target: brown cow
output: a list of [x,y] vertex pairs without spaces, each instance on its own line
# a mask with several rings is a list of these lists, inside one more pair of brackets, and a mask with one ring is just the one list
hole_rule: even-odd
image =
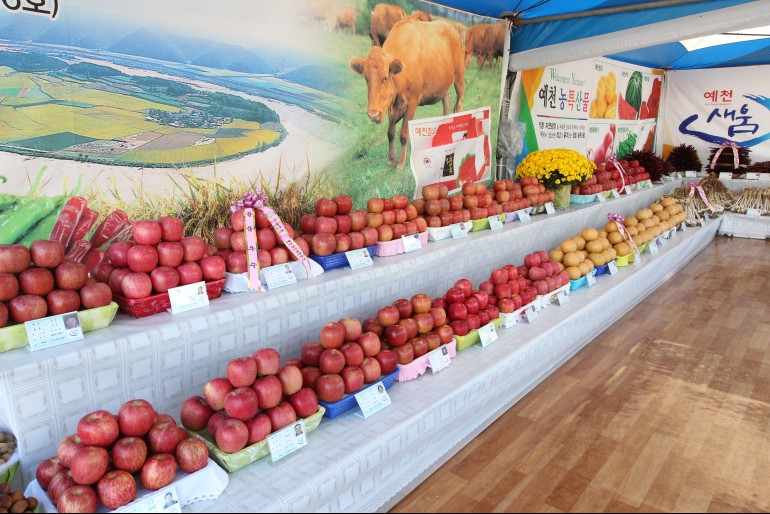
[[415,19],[419,21],[428,22],[433,21],[433,19],[429,14],[422,11],[416,10],[414,11],[413,11],[411,15],[409,15],[410,18]]
[[[418,105],[429,105],[442,101],[444,115],[448,114],[450,109],[449,88],[454,84],[457,97],[453,112],[462,111],[462,102],[465,86],[462,43],[455,29],[445,23],[426,23],[408,19],[394,25],[383,47],[373,46],[365,60],[357,56],[350,59],[349,64],[352,70],[365,76],[368,88],[368,99],[367,114],[370,120],[378,124],[382,122],[387,111],[389,122],[388,134],[389,146],[388,162],[390,166],[403,167],[406,156],[405,148],[408,142],[408,122],[413,119]],[[403,119],[400,134],[401,151],[397,162],[394,141],[396,124]]]
[[471,56],[479,56],[482,48],[484,37],[489,24],[476,24],[468,28],[465,43],[465,64],[467,67],[470,62]]
[[504,49],[505,34],[507,27],[506,23],[497,22],[490,25],[485,32],[479,53],[477,57],[478,68],[480,71],[487,60],[490,64],[490,68],[494,66],[493,62],[499,57],[502,57]]
[[370,35],[372,46],[382,46],[387,38],[389,32],[395,23],[407,18],[406,12],[400,7],[396,5],[384,4],[376,4],[371,16]]
[[347,30],[350,34],[356,34],[356,12],[353,6],[344,5],[337,8],[336,13],[335,31],[339,32],[343,32]]

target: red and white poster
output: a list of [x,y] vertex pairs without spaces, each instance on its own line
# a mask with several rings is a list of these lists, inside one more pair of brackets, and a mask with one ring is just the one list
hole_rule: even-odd
[[491,146],[490,138],[491,122],[491,106],[444,116],[409,121],[410,140],[412,149],[410,162],[415,181],[415,197],[419,196],[422,186],[429,184],[446,184],[451,193],[460,189],[465,182],[476,182],[490,179],[491,170],[490,162]]

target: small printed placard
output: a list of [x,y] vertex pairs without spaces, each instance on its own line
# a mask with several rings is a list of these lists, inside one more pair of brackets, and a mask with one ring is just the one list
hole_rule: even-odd
[[656,240],[659,246],[662,247],[666,246],[668,244],[668,240],[664,237],[660,237]]
[[502,326],[505,328],[511,328],[518,324],[519,319],[520,315],[517,311],[512,313],[501,313],[503,320]]
[[617,274],[619,270],[615,260],[613,260],[608,263],[608,271],[611,276]]
[[562,306],[568,303],[570,299],[569,297],[569,293],[566,291],[562,291],[558,293],[557,298],[557,305]]
[[636,266],[641,264],[641,254],[637,249],[634,254],[634,260],[632,264]]
[[532,323],[533,322],[537,319],[539,312],[536,308],[535,305],[531,305],[525,310],[524,315],[524,316],[528,323]]
[[405,251],[407,253],[418,250],[422,248],[422,244],[419,238],[419,233],[411,233],[413,234],[402,235],[402,239]]
[[548,202],[544,204],[546,213],[547,215],[551,215],[556,213],[556,211],[554,207],[552,202]]
[[760,174],[758,173],[747,173],[746,175],[746,179],[751,180],[759,180],[760,178]]
[[452,239],[458,239],[463,238],[467,236],[467,231],[466,231],[463,223],[457,223],[450,225],[450,228]]
[[204,307],[209,305],[209,300],[205,282],[200,282],[194,283],[169,289],[168,291],[172,314],[177,314]]
[[760,180],[765,181],[770,181],[770,173],[760,173]]
[[596,280],[595,271],[590,271],[586,276],[587,281],[587,285],[589,288],[594,286],[596,284]]
[[697,175],[696,171],[692,170],[689,170],[685,171],[685,178],[696,178],[697,176]]
[[611,190],[612,195],[614,199],[620,198],[620,194],[619,191],[615,188]]
[[746,215],[749,217],[761,217],[761,210],[759,209],[747,209]]
[[728,180],[732,179],[732,173],[730,172],[720,172],[719,175],[719,179],[722,180]]
[[673,182],[674,178],[673,176],[666,175],[662,175],[661,180],[664,182]]
[[628,185],[626,186],[625,186],[624,190],[626,194],[627,195],[631,195],[633,192],[632,186]]
[[522,209],[517,211],[517,215],[520,222],[524,222],[529,221],[531,220],[529,213],[524,209]]
[[427,354],[432,374],[436,374],[437,373],[446,367],[452,362],[446,345],[442,345]]
[[355,394],[355,398],[361,410],[361,413],[364,418],[367,418],[383,409],[391,404],[391,400],[382,382],[377,383]]
[[274,463],[307,445],[307,440],[306,429],[304,419],[299,420],[267,436],[267,440],[272,462]]
[[181,504],[175,486],[171,486],[157,491],[150,495],[142,498],[133,502],[130,506],[119,508],[114,511],[122,514],[137,513],[182,513]]
[[648,244],[647,248],[650,254],[655,256],[658,252],[658,247],[656,241],[657,240],[653,240]]
[[345,253],[347,259],[350,267],[353,270],[371,266],[374,264],[367,248],[362,248],[357,250],[352,250]]
[[484,348],[492,344],[498,340],[498,335],[495,326],[493,322],[489,322],[489,323],[479,328],[478,331],[482,348]]
[[297,284],[297,279],[289,263],[267,267],[262,269],[263,276],[269,290],[271,290],[293,284]]
[[603,203],[601,202],[606,202],[606,197],[605,197],[603,192],[601,193],[597,193],[596,196],[598,202]]
[[704,227],[707,225],[708,221],[707,221],[708,219],[706,215],[705,214],[699,219],[700,225]]
[[500,215],[494,215],[488,217],[490,228],[490,230],[494,230],[501,229],[503,226],[502,219],[501,221]]
[[682,232],[686,231],[686,224],[687,223],[683,222],[680,224],[680,228]]
[[77,311],[63,314],[25,322],[25,326],[30,346],[30,350],[35,351],[60,345],[84,339],[84,336]]

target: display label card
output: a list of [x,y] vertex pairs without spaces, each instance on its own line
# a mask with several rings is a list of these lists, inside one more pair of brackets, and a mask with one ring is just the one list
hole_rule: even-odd
[[483,349],[484,348],[492,344],[498,340],[498,335],[495,326],[493,322],[489,322],[489,323],[479,328],[478,331],[480,338],[480,343]]
[[552,202],[548,202],[544,204],[547,215],[550,215],[555,214],[556,211],[554,207]]
[[466,237],[467,233],[464,227],[464,223],[456,223],[451,225],[450,224],[450,228],[452,239],[458,239]]
[[418,250],[422,248],[422,244],[419,238],[419,233],[414,233],[401,236],[404,246],[405,252],[407,253]]
[[618,190],[615,188],[611,190],[613,198],[618,199],[616,198],[620,198],[620,194]]
[[200,282],[194,283],[169,289],[168,291],[172,314],[178,314],[210,305],[205,282]]
[[685,178],[696,178],[697,174],[696,171],[692,170],[687,170],[689,171],[685,171]]
[[526,309],[524,313],[524,316],[528,323],[533,323],[537,318],[539,313],[535,306],[533,305],[532,305]]
[[591,271],[586,275],[587,281],[587,285],[589,288],[594,286],[596,284],[596,280],[595,271]]
[[601,193],[597,193],[596,195],[597,201],[601,203],[606,202],[606,199],[603,192]]
[[749,217],[761,217],[761,210],[757,209],[747,209],[746,215]]
[[269,290],[271,290],[293,284],[297,284],[297,279],[290,265],[287,263],[268,267],[262,269],[263,276]]
[[373,261],[369,252],[367,248],[360,248],[362,249],[352,250],[345,253],[347,259],[351,269],[353,270],[371,266],[373,265]]
[[442,345],[427,354],[432,374],[436,374],[437,373],[446,367],[452,362],[446,345]]
[[663,174],[661,178],[663,182],[672,182],[674,181],[674,177],[672,176],[664,175]]
[[662,247],[666,246],[668,244],[668,240],[664,237],[660,237],[656,240],[659,246]]
[[383,409],[391,404],[391,400],[382,382],[379,382],[355,394],[355,398],[361,410],[361,413],[364,418],[367,418]]
[[511,313],[500,313],[503,318],[503,322],[502,326],[506,328],[510,328],[518,324],[521,313],[517,312]]
[[760,173],[760,180],[766,181],[770,181],[770,173]]
[[647,248],[650,254],[655,256],[658,252],[658,247],[656,241],[657,240],[651,240]]
[[77,311],[48,317],[26,322],[25,326],[30,346],[30,351],[36,351],[84,339],[84,336]]
[[732,173],[730,172],[720,172],[719,175],[719,179],[722,180],[728,180],[732,179]]
[[683,222],[680,224],[680,228],[682,231],[683,233],[686,229],[686,224],[687,223]]
[[628,186],[625,186],[624,190],[626,194],[627,195],[631,195],[633,192],[633,190],[630,185],[626,185]]
[[181,504],[175,486],[171,486],[160,490],[144,498],[135,501],[129,506],[119,508],[114,511],[122,514],[137,513],[182,513]]
[[566,291],[562,291],[558,293],[557,298],[557,304],[560,306],[566,305],[569,301],[570,300],[569,293]]
[[617,274],[619,270],[615,260],[613,260],[608,263],[608,271],[611,276]]
[[746,179],[751,180],[759,180],[760,178],[760,174],[758,173],[747,173],[746,175]]
[[272,462],[274,463],[307,445],[307,440],[306,429],[304,419],[300,419],[282,429],[267,436],[267,440]]
[[640,189],[646,189],[650,187],[651,187],[651,183],[647,180],[645,180],[638,183],[639,190]]
[[706,215],[703,215],[699,220],[700,224],[704,227],[707,225],[707,219],[708,219]]
[[520,222],[524,222],[529,221],[531,220],[529,213],[524,209],[520,209],[522,210],[517,211],[518,218]]
[[490,228],[490,230],[495,230],[499,229],[503,227],[503,224],[501,219],[499,215],[493,215],[495,216],[490,216],[488,217]]

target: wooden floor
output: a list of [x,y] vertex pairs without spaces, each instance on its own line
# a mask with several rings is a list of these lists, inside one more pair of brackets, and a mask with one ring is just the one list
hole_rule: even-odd
[[770,254],[770,241],[717,237],[712,245],[690,262],[683,270],[544,381],[399,503],[391,512],[713,512],[770,512]]

